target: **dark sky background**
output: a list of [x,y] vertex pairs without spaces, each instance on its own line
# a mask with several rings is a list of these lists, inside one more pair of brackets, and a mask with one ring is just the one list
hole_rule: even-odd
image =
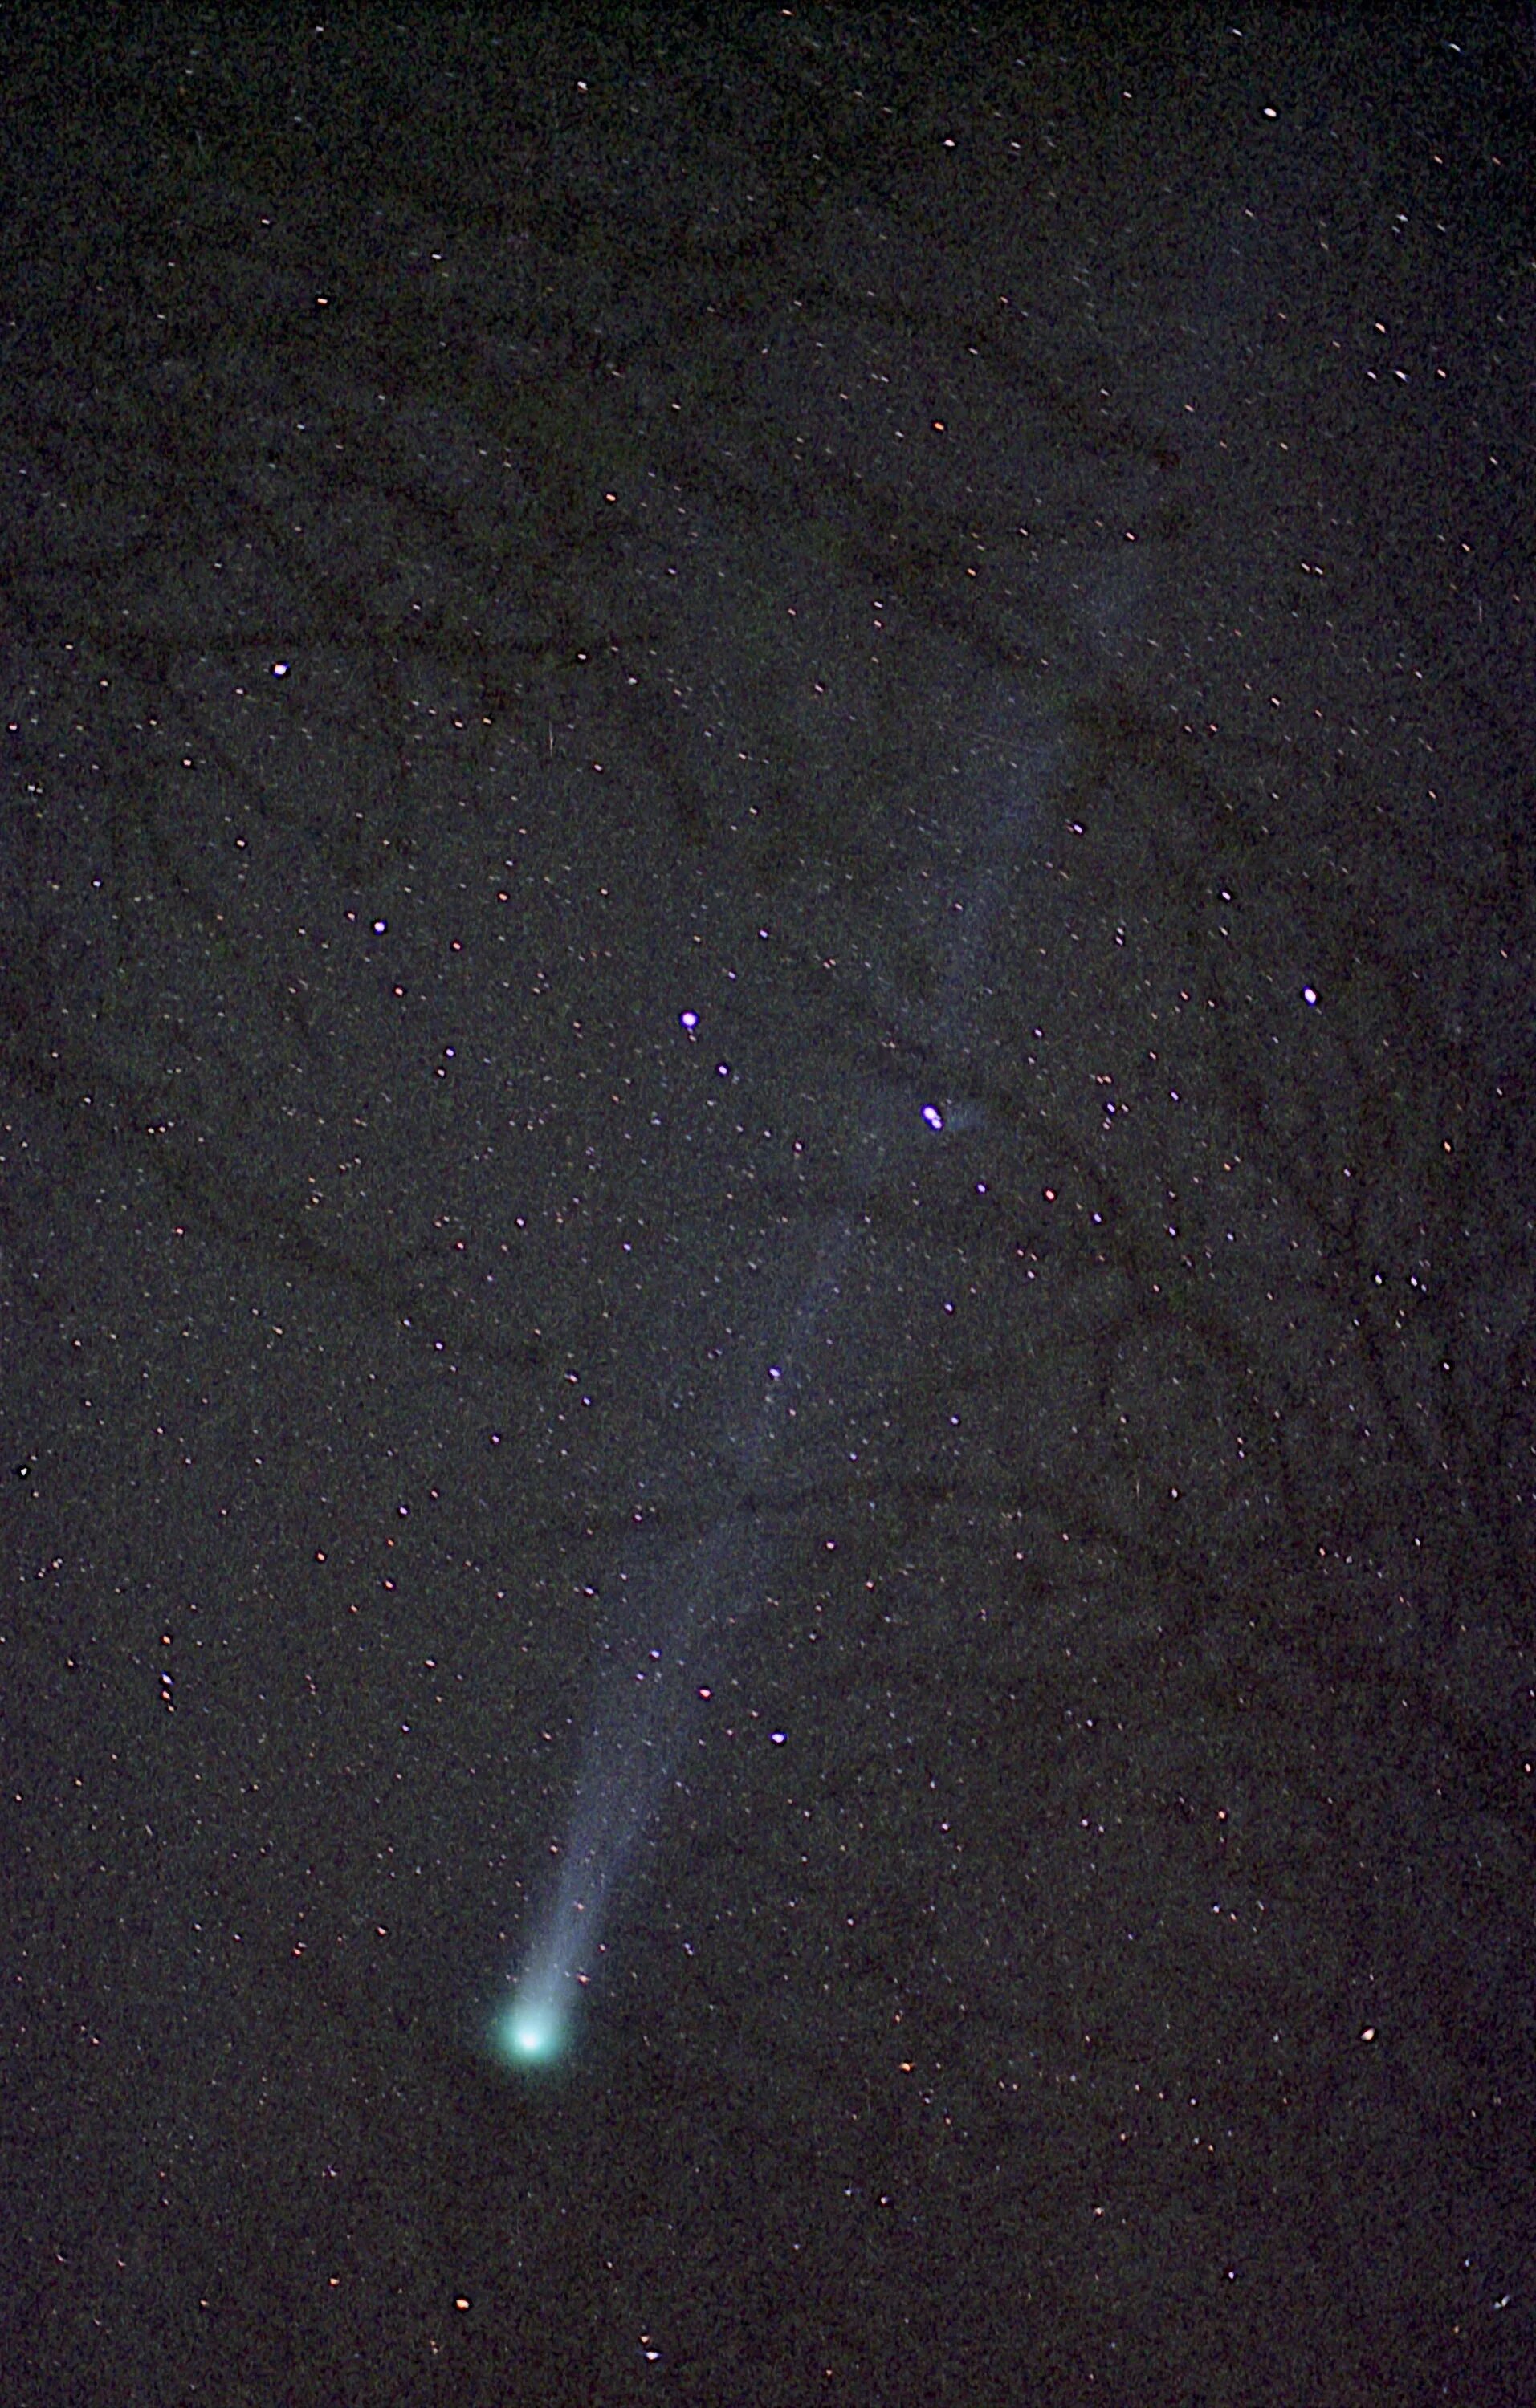
[[[1518,12],[418,11],[103,10],[89,36],[12,10],[4,62],[0,1238],[3,1241],[4,2395],[8,2403],[1314,2401],[1524,2403],[1533,2388],[1536,1414],[1532,1395],[1532,36]],[[535,2079],[493,2061],[484,2026],[548,1899],[587,1743],[618,1747],[639,1560],[682,1656],[707,1641],[712,1692],[668,1757],[661,1812],[612,1893],[569,2054]],[[743,1431],[832,1244],[838,1265],[779,1435],[750,1465]],[[929,1093],[962,1098],[966,1126],[927,1147],[910,1132]]]

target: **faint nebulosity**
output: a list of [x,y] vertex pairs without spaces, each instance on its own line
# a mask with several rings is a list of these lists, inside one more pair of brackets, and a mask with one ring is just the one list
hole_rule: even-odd
[[9,2389],[25,2401],[782,2400],[1524,2401],[1529,2393],[1533,1493],[1529,737],[1529,35],[1502,11],[1435,26],[1344,14],[423,11],[275,22],[171,8],[80,25],[21,9],[7,48],[5,823],[0,851],[0,1284],[11,1502],[6,1611]]

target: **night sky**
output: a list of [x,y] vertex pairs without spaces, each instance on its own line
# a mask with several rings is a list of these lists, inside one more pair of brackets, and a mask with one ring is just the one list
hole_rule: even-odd
[[[0,2393],[7,2403],[1528,2403],[1536,2389],[1536,1498],[1532,484],[1535,35],[1522,11],[395,9],[7,11],[0,305],[0,1369],[4,2182]],[[556,1958],[564,2046],[530,2066],[496,2045],[521,1968]]]

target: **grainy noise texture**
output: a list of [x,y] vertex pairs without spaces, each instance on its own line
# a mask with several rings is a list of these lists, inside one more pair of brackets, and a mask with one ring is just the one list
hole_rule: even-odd
[[[6,2163],[0,2274],[6,2403],[1528,2403],[1532,2322],[1533,1289],[1529,30],[1511,12],[888,11],[8,9],[0,260],[0,1364]],[[530,2079],[485,2044],[583,1849],[604,1877],[569,2046]]]

